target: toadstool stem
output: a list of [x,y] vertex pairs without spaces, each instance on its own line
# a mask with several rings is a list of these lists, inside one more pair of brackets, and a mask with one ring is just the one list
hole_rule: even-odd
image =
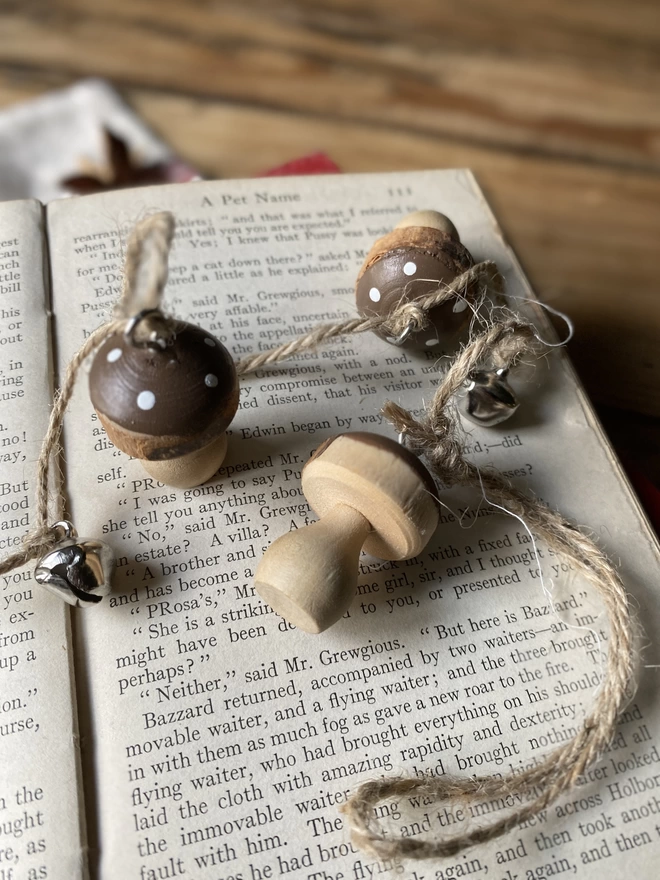
[[152,477],[168,486],[184,489],[190,488],[203,484],[215,474],[222,464],[225,457],[228,443],[227,435],[224,431],[220,436],[205,446],[190,453],[172,459],[152,461],[144,459],[140,460],[144,468]]
[[338,504],[318,522],[282,536],[267,550],[258,567],[255,578],[255,588],[262,598],[278,613],[299,628],[312,633],[322,632],[342,617],[350,605],[356,593],[360,551],[371,529],[370,521],[349,505]]

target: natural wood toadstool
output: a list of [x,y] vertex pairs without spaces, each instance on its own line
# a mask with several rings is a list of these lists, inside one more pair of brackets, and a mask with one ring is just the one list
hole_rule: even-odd
[[283,535],[267,550],[256,571],[255,588],[262,598],[279,614],[295,626],[312,633],[321,632],[341,618],[348,608],[356,592],[361,548],[380,559],[397,560],[414,557],[426,546],[439,521],[435,485],[428,471],[409,450],[389,438],[369,433],[347,433],[326,441],[306,464],[302,472],[302,489],[311,506],[322,517],[318,522]]
[[[402,302],[410,302],[436,289],[439,284],[450,282],[474,265],[473,258],[461,242],[457,230],[449,218],[439,212],[426,210],[415,212],[403,218],[392,231],[376,241],[369,252],[359,273],[356,288],[356,304],[360,315],[367,317],[387,315]],[[422,349],[450,346],[470,318],[469,302],[474,299],[474,292],[469,288],[457,296],[433,308],[428,314],[430,325],[396,343],[412,348]],[[385,332],[378,330],[377,334],[387,339]]]
[[96,412],[112,443],[127,454],[140,459],[147,472],[163,483],[180,488],[188,488],[205,482],[217,471],[225,456],[227,445],[226,430],[238,407],[239,387],[235,366],[231,355],[218,339],[200,327],[177,321],[172,340],[164,346],[135,343],[130,334],[114,334],[106,340],[95,355],[89,378],[90,396]]

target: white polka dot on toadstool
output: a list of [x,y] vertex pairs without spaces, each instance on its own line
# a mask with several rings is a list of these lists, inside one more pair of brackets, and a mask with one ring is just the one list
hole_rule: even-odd
[[144,390],[138,394],[136,401],[138,407],[142,410],[151,410],[155,404],[156,400],[155,394],[152,391]]
[[468,307],[468,303],[466,299],[461,298],[456,301],[453,307],[452,311],[455,313],[459,313],[463,311]]
[[438,344],[439,344],[439,340],[437,338],[427,339],[425,345],[428,347],[434,346]]
[[413,262],[407,262],[403,268],[403,272],[408,276],[414,275],[417,270],[417,265]]
[[206,374],[204,381],[206,386],[211,388],[218,386],[218,377],[213,374]]
[[378,288],[372,287],[369,292],[369,298],[374,302],[379,302],[381,298],[381,294]]
[[214,342],[216,341],[209,337],[206,337],[204,340],[205,344],[210,347],[215,347],[216,343]]
[[122,349],[116,347],[109,351],[106,357],[106,360],[111,363],[116,361],[123,355]]

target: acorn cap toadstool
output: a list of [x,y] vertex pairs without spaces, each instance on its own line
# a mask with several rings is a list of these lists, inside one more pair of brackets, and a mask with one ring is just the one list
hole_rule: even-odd
[[398,229],[409,227],[424,227],[436,229],[446,234],[455,241],[460,242],[460,236],[453,222],[445,215],[440,212],[432,210],[418,210],[407,215],[398,222],[395,228]]
[[[356,303],[359,313],[365,317],[388,315],[401,303],[413,301],[420,296],[431,292],[443,283],[449,283],[474,265],[473,257],[460,241],[456,229],[450,220],[437,212],[423,211],[405,217],[397,227],[376,241],[370,250],[358,275],[356,290]],[[413,348],[434,347],[452,342],[469,318],[469,302],[473,293],[468,289],[459,297],[455,297],[433,308],[428,314],[430,325],[411,336],[404,344]],[[420,222],[435,222],[437,226],[409,225]],[[386,332],[378,330],[377,334],[387,339]]]
[[218,339],[203,329],[189,323],[177,322],[174,338],[165,348],[137,345],[125,334],[114,334],[106,340],[96,353],[89,376],[89,386],[92,403],[111,441],[125,453],[143,460],[160,461],[182,456],[206,446],[224,432],[234,416],[238,406],[239,388],[235,366],[231,355]]

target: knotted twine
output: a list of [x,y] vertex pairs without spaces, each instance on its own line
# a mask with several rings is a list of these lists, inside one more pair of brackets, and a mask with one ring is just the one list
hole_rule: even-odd
[[[539,338],[533,325],[517,316],[504,316],[470,339],[454,360],[420,419],[390,400],[382,407],[382,414],[426,460],[444,487],[455,485],[476,488],[490,501],[523,520],[527,528],[586,577],[603,603],[610,624],[609,649],[602,679],[592,706],[574,737],[532,768],[506,776],[383,777],[362,784],[342,807],[354,843],[379,859],[425,859],[455,855],[465,848],[497,838],[534,816],[574,785],[612,741],[618,716],[634,690],[633,627],[625,587],[612,564],[587,534],[539,499],[527,496],[494,469],[482,471],[464,457],[461,427],[452,402],[475,370],[511,368],[527,357],[538,357],[549,348]],[[167,276],[167,259],[174,231],[174,216],[164,211],[137,223],[128,242],[123,289],[112,320],[93,331],[69,363],[61,387],[56,394],[37,467],[35,528],[25,536],[20,549],[0,560],[0,575],[50,551],[59,538],[51,523],[49,470],[61,452],[62,422],[82,363],[109,335],[125,331],[137,314],[149,312],[134,328],[140,338],[165,344],[176,328],[176,322],[159,311]],[[430,309],[477,286],[483,292],[501,293],[504,283],[493,261],[483,261],[452,281],[409,303],[401,303],[388,317],[357,318],[334,324],[324,324],[269,351],[246,357],[236,364],[241,376],[343,336],[377,330],[397,338],[407,328],[415,332],[425,326]],[[428,796],[439,802],[466,803],[504,797],[522,804],[504,817],[444,838],[427,840],[390,836],[378,823],[374,809],[383,800],[409,795]],[[62,502],[59,486],[56,500],[57,518]]]

